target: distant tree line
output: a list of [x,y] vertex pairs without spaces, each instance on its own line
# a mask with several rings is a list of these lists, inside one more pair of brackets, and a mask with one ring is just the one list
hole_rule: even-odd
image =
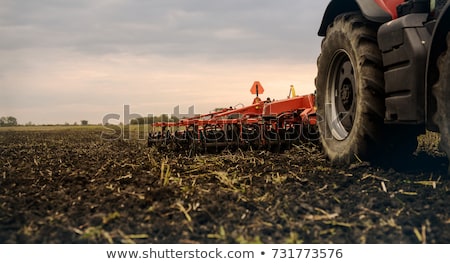
[[[12,116],[4,116],[0,117],[0,127],[6,127],[19,126],[18,122],[16,118]],[[85,126],[89,125],[88,121],[86,120],[81,120],[80,124],[83,126]],[[34,124],[30,121],[26,123],[25,122],[24,126],[33,126],[36,124]],[[68,126],[70,125],[67,121],[64,125]],[[72,125],[76,126],[79,124],[76,122]],[[46,124],[48,125],[43,124],[46,126],[53,126],[50,124]],[[59,124],[54,124],[57,125]]]
[[0,119],[0,127],[4,127],[17,126],[18,124],[17,119],[15,117],[9,116],[2,116]]
[[[136,119],[131,119],[130,124],[134,125],[138,125],[151,124],[159,122],[178,122],[179,120],[180,119],[174,116],[169,117],[166,113],[162,115],[157,117],[144,117]],[[5,127],[18,126],[18,123],[16,118],[12,116],[4,116],[0,118],[0,127]],[[81,120],[80,125],[85,126],[89,124],[87,120]],[[31,121],[25,124],[26,126],[30,126],[34,125]],[[77,121],[72,125],[78,125]],[[70,124],[66,122],[65,125],[70,125]]]

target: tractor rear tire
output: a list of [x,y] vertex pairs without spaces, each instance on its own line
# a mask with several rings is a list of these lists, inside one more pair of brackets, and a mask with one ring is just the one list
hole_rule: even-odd
[[[434,116],[434,122],[438,125],[440,134],[440,139],[439,148],[446,153],[449,160],[450,160],[450,92],[450,32],[449,32],[446,40],[447,48],[439,57],[437,63],[438,70],[439,74],[439,78],[436,84],[432,87],[433,94],[436,100],[436,113]],[[450,173],[450,164],[449,166],[449,175]]]
[[316,100],[318,123],[321,144],[323,150],[333,164],[349,164],[357,160],[370,160],[379,154],[378,150],[382,144],[385,107],[384,100],[384,77],[382,69],[382,58],[377,42],[377,25],[367,21],[360,13],[347,13],[337,17],[329,27],[321,47],[321,53],[317,61],[318,71],[316,82],[317,95]]

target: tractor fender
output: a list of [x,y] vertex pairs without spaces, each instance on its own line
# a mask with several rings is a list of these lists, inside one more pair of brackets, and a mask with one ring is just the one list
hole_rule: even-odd
[[433,98],[432,92],[432,88],[436,79],[436,73],[438,72],[437,65],[437,60],[441,53],[445,51],[446,47],[446,37],[450,30],[450,2],[448,2],[441,11],[434,27],[431,39],[431,42],[429,50],[426,74],[427,85],[426,87],[428,100],[427,105],[427,122],[429,130],[436,131],[436,124],[434,124],[432,117],[436,111],[435,104],[431,98]]
[[393,3],[400,3],[404,0],[391,1],[392,4],[386,5],[387,1],[377,0],[332,0],[328,5],[324,14],[321,25],[318,32],[318,36],[325,36],[327,28],[334,20],[338,15],[344,13],[349,12],[360,11],[367,20],[381,24],[389,21],[396,18],[397,14],[395,10],[393,10]]

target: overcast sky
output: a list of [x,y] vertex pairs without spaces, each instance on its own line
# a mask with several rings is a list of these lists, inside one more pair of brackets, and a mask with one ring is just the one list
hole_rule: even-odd
[[130,105],[131,112],[144,116],[151,114],[173,113],[173,108],[179,104],[181,112],[187,112],[189,107],[194,105],[196,113],[204,113],[214,108],[250,104],[254,96],[249,91],[254,81],[259,80],[265,89],[264,98],[286,99],[291,84],[295,86],[297,94],[313,93],[316,70],[316,59],[319,54],[321,38],[316,35],[328,0],[309,1],[305,0],[229,0],[225,1],[189,0],[11,0],[0,0],[0,116],[15,116],[22,125],[28,122],[39,124],[74,123],[84,119],[92,123],[101,123],[104,116],[115,112],[123,117],[124,105]]

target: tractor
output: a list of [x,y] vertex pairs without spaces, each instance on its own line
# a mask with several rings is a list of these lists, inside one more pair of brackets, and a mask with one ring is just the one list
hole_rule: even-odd
[[316,109],[318,129],[323,150],[333,164],[349,164],[358,160],[397,159],[409,156],[415,151],[418,145],[418,136],[429,131],[440,133],[440,148],[450,158],[450,0],[331,0],[326,8],[318,33],[322,38],[321,51],[317,61],[316,92]]

